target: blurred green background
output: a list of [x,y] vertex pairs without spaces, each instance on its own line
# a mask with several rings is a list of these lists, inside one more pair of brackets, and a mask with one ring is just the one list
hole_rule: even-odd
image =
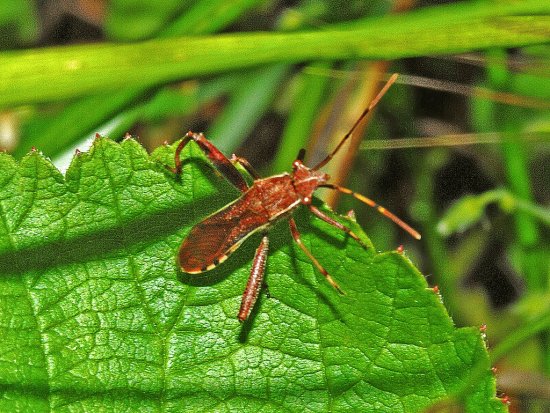
[[[513,412],[550,412],[550,208],[550,13],[545,1],[518,1],[508,16],[498,16],[509,2],[470,1],[447,6],[444,1],[254,1],[152,1],[132,0],[60,1],[0,0],[0,147],[20,158],[35,146],[64,171],[76,149],[85,150],[96,132],[120,141],[129,132],[149,150],[175,140],[188,130],[203,131],[225,154],[237,153],[266,175],[288,170],[300,147],[307,148],[306,163],[312,164],[332,149],[392,72],[402,74],[353,141],[326,169],[336,181],[377,200],[420,231],[424,236],[419,243],[374,211],[352,199],[319,193],[342,214],[352,209],[379,250],[396,249],[400,244],[433,286],[437,285],[456,325],[486,325],[490,349],[494,348],[499,388],[511,397]],[[411,14],[406,23],[372,40],[373,50],[364,53],[384,60],[327,58],[320,46],[319,59],[283,58],[297,52],[287,41],[300,33],[344,29],[384,27],[383,16]],[[183,36],[252,32],[280,32],[289,36],[272,42],[280,56],[270,59],[269,50],[256,59],[254,49],[242,49],[213,37],[211,47],[229,55],[228,63],[217,63],[215,51],[206,59],[192,62],[197,77],[188,74],[164,76],[162,58],[176,54],[184,43],[170,42]],[[32,64],[40,48],[55,64],[66,58],[74,45],[76,53],[98,60],[97,72],[85,66],[77,77],[55,91],[63,76]],[[464,27],[464,44],[458,47],[448,28],[463,14],[482,17],[479,23]],[[496,21],[503,28],[523,12],[533,20],[514,20],[514,36],[501,41],[505,48],[490,37]],[[128,64],[113,75],[103,46],[118,43],[129,46],[116,52],[116,62]],[[143,41],[167,38],[154,66]],[[64,61],[65,69],[81,69],[79,58]],[[543,29],[542,41],[534,39],[529,27]],[[250,61],[240,66],[231,64],[231,54]]]

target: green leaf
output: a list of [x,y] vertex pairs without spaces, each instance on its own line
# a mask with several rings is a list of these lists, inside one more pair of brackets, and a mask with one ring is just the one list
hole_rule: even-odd
[[106,139],[96,139],[90,153],[78,154],[64,177],[39,152],[31,152],[18,163],[8,155],[0,153],[0,400],[0,411],[58,412],[133,411],[288,411],[335,412],[346,411],[417,412],[462,390],[474,366],[483,372],[462,398],[466,412],[506,412],[506,408],[495,396],[495,384],[484,342],[477,328],[455,328],[440,300],[405,256],[395,252],[377,253],[355,222],[347,222],[371,247],[365,250],[336,229],[301,210],[295,215],[305,242],[347,293],[344,297],[335,292],[292,241],[284,222],[270,231],[271,249],[266,272],[271,298],[261,297],[249,321],[240,325],[236,316],[258,237],[253,236],[223,264],[203,275],[180,274],[175,263],[176,250],[192,225],[239,195],[235,190],[217,175],[194,144],[183,151],[184,169],[179,181],[162,166],[173,162],[174,146],[160,148],[150,157],[133,139],[116,144]]
[[463,232],[482,219],[487,205],[498,200],[507,191],[499,190],[492,190],[479,195],[467,195],[462,197],[453,204],[446,212],[437,225],[438,232],[443,236],[449,236],[456,232]]
[[539,219],[545,224],[550,225],[550,209],[542,207],[516,197],[510,192],[504,189],[494,189],[475,195],[466,195],[457,200],[445,213],[437,225],[438,232],[443,236],[449,236],[454,233],[465,231],[477,223],[483,218],[486,207],[492,203],[497,202],[499,207],[505,212],[512,213],[512,212],[521,211]]

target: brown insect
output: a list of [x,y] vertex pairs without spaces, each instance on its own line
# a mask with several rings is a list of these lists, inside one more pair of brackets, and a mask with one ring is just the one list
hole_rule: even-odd
[[[362,246],[366,247],[356,234],[349,228],[325,214],[312,204],[312,197],[315,190],[320,187],[333,189],[353,196],[359,200],[376,209],[382,214],[393,221],[416,239],[420,239],[420,234],[396,216],[367,197],[340,186],[328,183],[329,176],[318,170],[329,162],[351,135],[361,120],[370,112],[398,77],[395,73],[360,116],[331,153],[314,167],[309,168],[302,163],[306,151],[301,150],[293,164],[293,171],[265,178],[261,178],[247,160],[234,155],[229,159],[201,134],[188,132],[176,149],[174,173],[181,174],[182,168],[180,153],[190,140],[196,143],[226,179],[242,192],[241,197],[209,216],[193,227],[179,249],[178,260],[182,271],[192,274],[204,272],[212,269],[224,261],[252,234],[260,232],[264,235],[255,254],[250,275],[242,299],[238,317],[241,322],[247,319],[257,299],[262,286],[269,245],[268,231],[272,225],[284,218],[288,219],[292,236],[298,245],[332,286],[343,295],[342,290],[329,274],[305,246],[292,216],[292,212],[301,205],[306,205],[314,215],[348,234]],[[254,179],[253,183],[250,187],[235,166],[238,162]]]

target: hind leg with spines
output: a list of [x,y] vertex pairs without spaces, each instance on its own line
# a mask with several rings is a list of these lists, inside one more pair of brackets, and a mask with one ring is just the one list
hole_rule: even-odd
[[249,278],[244,292],[242,297],[240,309],[238,315],[239,321],[244,322],[250,314],[257,300],[260,291],[264,283],[263,281],[265,273],[265,267],[267,262],[267,258],[269,246],[269,240],[266,233],[263,237],[261,242],[256,251],[253,262]]

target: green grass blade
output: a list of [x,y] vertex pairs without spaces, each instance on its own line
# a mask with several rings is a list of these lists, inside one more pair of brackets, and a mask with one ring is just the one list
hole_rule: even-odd
[[143,0],[114,0],[107,3],[107,7],[104,28],[107,38],[128,41],[136,41],[158,36],[159,32],[165,30],[167,25],[171,23],[175,16],[186,14],[189,7],[193,4],[193,0],[167,0],[160,2],[154,2]]
[[260,3],[260,0],[242,0],[229,2],[224,0],[204,0],[200,1],[196,1],[190,9],[169,27],[161,32],[161,37],[172,37],[184,33],[191,35],[210,33],[216,32],[224,28],[250,9]]
[[[312,129],[317,118],[321,107],[327,86],[330,80],[328,76],[318,76],[309,74],[304,71],[297,78],[298,85],[292,108],[279,146],[279,149],[270,169],[276,173],[289,170],[300,149],[306,147],[309,140]],[[317,62],[308,67],[323,70],[328,70],[331,66],[325,62]]]
[[213,123],[209,128],[207,136],[215,142],[217,147],[224,153],[233,153],[251,132],[261,117],[268,109],[277,95],[278,89],[290,70],[289,65],[279,64],[264,67],[244,73],[240,77],[240,81],[235,87],[223,112]]
[[[490,2],[480,6],[464,6],[458,14],[455,9],[442,6],[400,15],[372,19],[354,28],[335,30],[328,27],[321,31],[290,33],[260,33],[232,34],[199,38],[162,39],[133,44],[114,45],[110,44],[88,45],[0,53],[0,106],[7,106],[63,99],[90,94],[119,90],[123,78],[125,87],[146,87],[180,79],[217,73],[254,66],[279,62],[291,63],[311,60],[370,59],[390,59],[425,55],[457,53],[493,47],[516,47],[547,42],[550,38],[550,5],[532,0],[505,4],[495,7]],[[436,24],[424,25],[427,16]]]
[[53,156],[72,144],[77,138],[81,138],[88,132],[90,136],[94,127],[114,117],[120,110],[145,93],[145,91],[132,88],[113,93],[87,96],[72,103],[58,112],[53,116],[48,112],[38,115],[23,125],[22,131],[23,143],[17,146],[13,154],[19,158],[29,151],[33,146],[39,149],[49,156]]
[[[78,101],[70,103],[52,118],[51,113],[40,114],[23,126],[22,141],[14,153],[17,158],[28,152],[33,145],[49,156],[54,157],[71,146],[78,140],[82,140],[96,132],[105,122],[118,125],[112,131],[112,137],[117,138],[123,136],[139,116],[141,106],[123,110],[141,98],[146,99],[147,93],[151,88],[137,86],[133,88],[125,88],[107,93],[100,91],[92,96],[81,97]],[[106,30],[110,35],[124,39],[149,36],[159,30],[156,25],[169,21],[171,15],[184,7],[182,2],[166,3],[162,9],[155,8],[155,13],[146,13],[143,8],[151,6],[147,4],[137,4],[139,0],[130,4],[123,2],[113,2],[107,19]],[[245,4],[232,4],[230,14],[225,14],[215,21],[217,25],[205,27],[194,24],[193,33],[202,34],[231,23],[246,9]],[[212,21],[208,18],[208,13],[218,15],[228,8],[221,3],[202,2],[194,4],[192,16],[198,20]],[[188,24],[194,23],[185,13],[180,19],[170,24],[164,32],[160,33],[158,37],[168,37],[185,33],[186,26],[179,25],[182,19]],[[141,30],[121,24],[120,18],[128,19]],[[131,18],[127,16],[129,10],[123,9],[124,6],[137,11]],[[145,24],[143,19],[155,21],[155,24]],[[195,104],[188,104],[187,108],[195,107]],[[253,6],[247,1],[247,6]],[[202,9],[202,14],[197,12]],[[206,9],[204,3],[208,3]]]

